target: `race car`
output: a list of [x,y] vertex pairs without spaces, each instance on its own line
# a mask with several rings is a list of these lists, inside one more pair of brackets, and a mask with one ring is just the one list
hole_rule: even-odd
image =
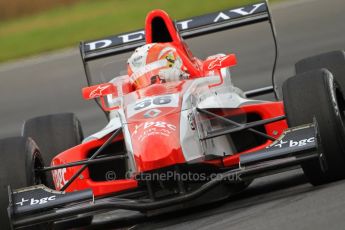
[[[344,125],[345,51],[335,51],[304,59],[296,63],[296,75],[283,82],[281,98],[273,77],[272,86],[244,92],[232,84],[230,71],[237,63],[236,54],[215,54],[203,60],[194,56],[183,39],[251,24],[268,21],[275,41],[276,36],[267,1],[246,6],[205,15],[175,22],[163,10],[155,10],[147,14],[145,25],[146,29],[79,44],[88,85],[81,91],[85,100],[95,100],[109,121],[105,128],[85,138],[79,121],[74,114],[67,113],[42,116],[27,120],[23,125],[22,136],[0,140],[0,219],[3,229],[48,229],[61,225],[68,229],[92,224],[93,216],[119,209],[139,211],[147,215],[155,215],[222,200],[247,188],[254,179],[301,166],[309,182],[316,186],[345,178],[345,136]],[[90,69],[90,62],[95,61],[111,64],[108,59],[129,51],[134,51],[127,64],[127,73],[96,84],[94,78],[100,76]],[[272,93],[277,97],[275,101],[260,100],[256,97]]]

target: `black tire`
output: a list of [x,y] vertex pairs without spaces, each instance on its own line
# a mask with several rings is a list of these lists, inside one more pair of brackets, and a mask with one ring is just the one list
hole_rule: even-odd
[[345,52],[340,50],[336,51],[333,51],[306,58],[297,62],[295,66],[296,74],[297,75],[313,70],[321,69],[324,68],[329,70],[332,74],[334,78],[341,88],[344,93],[345,91]]
[[[83,139],[83,132],[79,121],[74,114],[70,113],[63,113],[61,114],[56,114],[37,117],[31,119],[26,121],[23,126],[22,132],[22,136],[27,137],[31,137],[40,147],[41,153],[45,166],[49,166],[51,164],[51,160],[58,154],[81,143]],[[46,186],[55,189],[52,177],[51,172],[47,172],[46,175]]]
[[[31,138],[21,137],[14,137],[0,140],[0,212],[0,217],[1,229],[5,230],[10,229],[10,225],[7,213],[8,201],[8,197],[7,186],[10,185],[12,189],[16,189],[41,183],[41,178],[34,173],[34,169],[42,166],[43,164],[42,159],[38,148],[36,144]],[[33,227],[27,229],[38,229]]]
[[327,167],[323,172],[319,160],[303,163],[302,166],[304,172],[310,183],[314,185],[318,185],[345,178],[345,164],[344,145],[345,141],[344,120],[344,111],[345,105],[342,91],[329,71],[325,69],[321,69],[296,75],[284,82],[283,87],[284,105],[289,127],[292,127],[313,122],[313,117],[317,120],[320,138],[321,150]]

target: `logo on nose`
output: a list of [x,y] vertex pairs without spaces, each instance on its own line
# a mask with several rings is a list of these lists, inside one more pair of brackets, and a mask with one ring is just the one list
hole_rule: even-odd
[[160,110],[156,109],[150,109],[152,110],[148,110],[144,115],[145,118],[153,118],[158,116],[161,112]]

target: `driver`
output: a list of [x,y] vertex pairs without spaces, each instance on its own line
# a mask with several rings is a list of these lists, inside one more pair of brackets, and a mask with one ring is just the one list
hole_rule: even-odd
[[138,48],[135,51],[132,55],[128,60],[128,75],[133,85],[136,89],[140,89],[156,83],[161,83],[168,82],[177,81],[188,78],[187,68],[184,66],[181,58],[178,54],[175,48],[171,45],[167,43],[151,43]]

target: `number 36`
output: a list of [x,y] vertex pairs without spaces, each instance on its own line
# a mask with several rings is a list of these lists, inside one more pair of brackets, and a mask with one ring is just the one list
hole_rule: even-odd
[[135,105],[134,110],[139,110],[143,109],[152,105],[166,105],[172,102],[172,100],[171,96],[160,96],[158,97],[144,100],[136,104]]

